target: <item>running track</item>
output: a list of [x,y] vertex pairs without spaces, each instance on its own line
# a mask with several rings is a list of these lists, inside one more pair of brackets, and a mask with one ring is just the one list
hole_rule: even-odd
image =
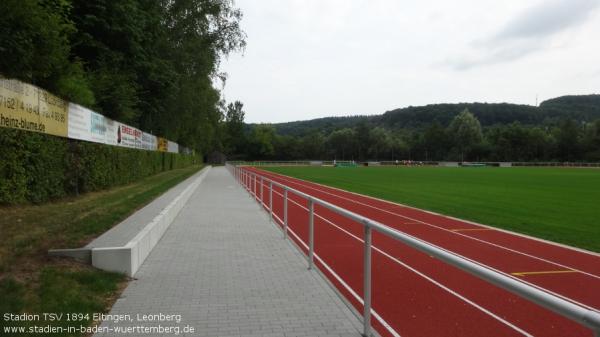
[[[538,306],[379,233],[373,232],[372,289],[373,327],[381,336],[424,337],[436,336],[487,337],[532,336],[566,337],[593,336],[590,330]],[[574,249],[405,206],[253,168],[245,169],[354,212],[458,254],[588,308],[600,310],[600,255]],[[315,244],[315,265],[358,311],[362,313],[363,245],[363,226],[315,204],[314,232]],[[288,226],[291,239],[307,254],[308,220],[307,201],[292,193],[288,193]],[[283,190],[274,186],[273,207],[276,223],[281,225],[283,216]],[[269,204],[268,184],[264,182],[262,200],[265,209]],[[246,187],[261,198],[260,179],[255,192],[253,181]]]

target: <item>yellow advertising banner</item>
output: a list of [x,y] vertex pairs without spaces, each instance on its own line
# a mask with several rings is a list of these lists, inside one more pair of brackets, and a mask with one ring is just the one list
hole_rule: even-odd
[[163,152],[167,152],[168,150],[168,140],[164,138],[160,137],[157,137],[157,151]]
[[51,94],[44,90],[28,84],[23,83],[17,80],[2,78],[0,76],[0,126],[44,133],[63,137],[67,137],[68,112],[68,102]]

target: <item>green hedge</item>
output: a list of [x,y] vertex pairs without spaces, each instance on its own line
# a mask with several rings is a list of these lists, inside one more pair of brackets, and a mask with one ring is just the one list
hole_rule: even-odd
[[132,149],[74,140],[18,130],[0,128],[0,204],[40,203],[65,196],[104,189],[109,187],[130,183],[142,178],[164,171],[201,163],[201,157],[197,156]]

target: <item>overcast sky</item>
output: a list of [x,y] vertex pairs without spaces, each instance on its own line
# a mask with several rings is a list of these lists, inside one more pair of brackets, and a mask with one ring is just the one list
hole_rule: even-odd
[[450,102],[507,102],[535,105],[537,94],[540,101],[561,95],[600,93],[600,0],[372,0],[236,0],[236,5],[245,13],[241,24],[247,35],[247,47],[244,53],[230,56],[221,66],[229,74],[224,90],[226,101],[240,100],[244,103],[247,122],[282,122],[332,116],[378,114],[400,107]]

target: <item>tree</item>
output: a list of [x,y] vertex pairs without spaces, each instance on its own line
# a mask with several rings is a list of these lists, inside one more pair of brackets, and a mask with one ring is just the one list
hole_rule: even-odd
[[281,160],[294,160],[301,159],[302,155],[301,146],[298,138],[293,136],[286,136],[276,135],[274,142],[274,149],[275,153],[274,158]]
[[580,156],[580,149],[579,128],[576,122],[572,119],[568,119],[561,122],[559,127],[556,131],[557,147],[557,153],[559,160],[566,161],[572,161],[577,160]]
[[322,133],[317,131],[314,131],[300,138],[299,141],[300,151],[303,159],[323,159],[325,155],[325,138]]
[[96,104],[93,108],[110,117],[173,140],[206,153],[224,146],[219,126],[223,118],[220,93],[213,85],[214,80],[225,77],[219,71],[220,58],[243,48],[245,44],[245,35],[238,25],[242,15],[231,0],[195,0],[173,1],[137,0],[91,0],[73,2],[72,18],[78,32],[73,37],[73,58],[80,59],[84,65],[96,97]]
[[0,22],[0,74],[37,85],[73,102],[82,104],[106,116],[180,143],[204,153],[224,148],[220,123],[224,120],[221,93],[213,84],[218,80],[225,80],[226,75],[218,70],[221,58],[245,47],[245,33],[240,29],[241,11],[235,7],[232,0],[185,0],[179,1],[157,0],[89,0],[83,1],[61,0],[0,0],[0,12],[8,14]]
[[348,128],[344,128],[331,132],[327,139],[327,145],[333,155],[333,159],[343,160],[352,159],[354,155],[356,143],[356,132],[352,129]]
[[2,0],[0,4],[0,12],[5,14],[0,22],[0,74],[7,77],[20,79],[24,81],[44,88],[53,93],[80,104],[94,105],[95,98],[85,75],[80,60],[71,58],[72,47],[70,40],[76,34],[77,30],[74,24],[70,19],[71,13],[71,1],[53,0],[38,1],[34,0]]
[[586,126],[585,133],[583,141],[583,146],[585,150],[585,159],[589,161],[600,161],[600,119],[598,119]]
[[275,154],[274,147],[275,133],[275,129],[271,125],[267,124],[261,124],[254,127],[251,132],[248,141],[248,152],[250,159],[254,160],[263,159],[269,159]]
[[425,160],[441,160],[445,158],[448,150],[449,144],[448,137],[446,131],[442,125],[436,120],[429,125],[423,132],[423,145],[426,152],[426,156]]
[[363,160],[367,159],[368,151],[371,146],[370,131],[369,127],[365,121],[361,121],[356,127],[355,131],[356,133],[357,146],[358,158],[359,160]]
[[464,161],[465,157],[473,147],[482,141],[482,131],[480,123],[477,119],[468,109],[465,109],[453,119],[449,126],[448,131],[450,136],[453,140],[456,148],[460,154],[461,161]]
[[406,143],[399,134],[393,133],[391,133],[390,138],[390,144],[391,160],[393,161],[403,157],[404,155],[405,157],[407,152],[408,154],[408,146]]
[[376,127],[371,129],[369,133],[369,138],[370,142],[369,151],[370,157],[376,160],[380,160],[380,153],[389,154],[391,147],[391,138],[388,131],[381,127]]
[[225,134],[223,137],[225,144],[226,154],[240,154],[243,150],[243,145],[245,144],[244,123],[245,112],[243,110],[243,103],[236,101],[228,105],[226,111],[224,124]]

